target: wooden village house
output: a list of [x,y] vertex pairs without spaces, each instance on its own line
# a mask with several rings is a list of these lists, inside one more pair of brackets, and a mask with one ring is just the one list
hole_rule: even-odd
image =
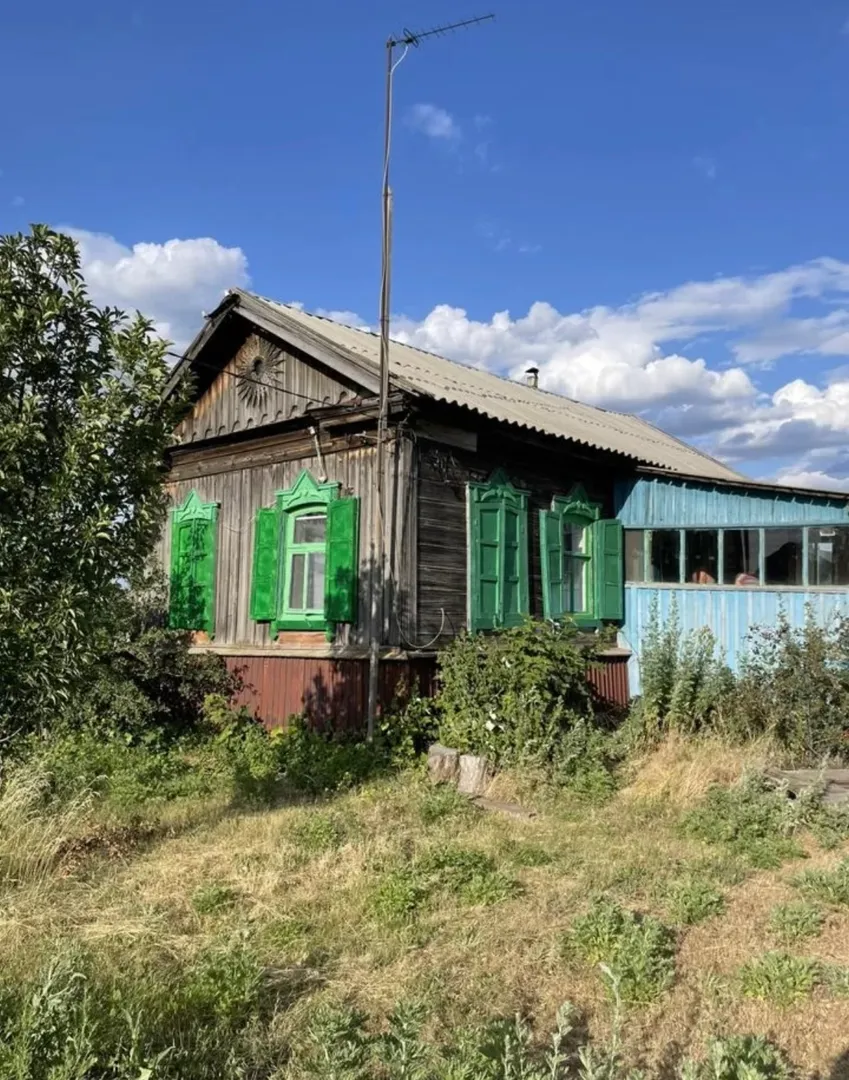
[[[684,631],[709,625],[733,666],[751,625],[774,622],[781,609],[799,624],[808,604],[820,620],[849,609],[849,497],[755,482],[639,418],[593,407],[391,342],[385,519],[376,502],[376,442],[380,346],[377,336],[234,289],[210,316],[173,373],[169,394],[191,373],[191,399],[168,464],[172,508],[159,553],[171,575],[171,623],[194,632],[194,647],[217,651],[244,676],[243,700],[269,725],[306,710],[318,720],[358,724],[366,710],[368,646],[374,630],[380,643],[380,695],[388,702],[400,681],[428,686],[437,650],[463,629],[480,632],[516,624],[525,617],[572,619],[588,630],[612,623],[619,637],[595,677],[600,694],[620,703],[639,690],[639,654],[653,604],[664,617],[675,602]],[[384,530],[385,580],[374,555],[377,529]],[[372,625],[374,588],[382,598]]]

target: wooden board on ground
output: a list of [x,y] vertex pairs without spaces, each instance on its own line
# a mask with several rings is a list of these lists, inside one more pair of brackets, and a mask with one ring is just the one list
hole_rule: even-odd
[[766,773],[767,778],[777,785],[785,785],[790,794],[797,796],[813,789],[822,790],[821,802],[825,804],[837,804],[849,801],[849,769],[809,769],[789,770],[769,769]]

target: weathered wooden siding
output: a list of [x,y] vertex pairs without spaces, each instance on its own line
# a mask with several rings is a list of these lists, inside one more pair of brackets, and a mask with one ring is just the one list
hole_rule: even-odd
[[[230,445],[215,457],[207,452],[188,462],[176,456],[169,492],[173,505],[180,505],[193,489],[203,502],[214,501],[220,504],[217,536],[215,646],[281,647],[286,641],[285,635],[275,644],[270,639],[269,626],[251,621],[249,612],[255,515],[259,507],[272,505],[277,491],[290,488],[305,467],[317,478],[322,470],[310,441],[290,442],[257,439],[239,446]],[[372,526],[376,496],[374,435],[350,436],[346,449],[332,449],[341,443],[323,440],[330,451],[321,455],[327,480],[341,482],[343,491],[360,497],[360,569],[357,625],[338,627],[334,646],[365,645],[369,640],[371,600],[376,577],[373,544],[376,535]],[[383,641],[398,644],[398,627],[409,604],[414,547],[416,502],[410,497],[411,443],[400,437],[390,444],[388,455],[388,505],[393,509],[384,525],[385,544],[394,578],[387,590]],[[170,561],[170,529],[166,528],[158,551],[165,567]],[[297,446],[297,456],[292,456],[292,445]]]
[[[354,400],[360,391],[355,385],[275,343],[257,334],[251,334],[207,388],[176,432],[183,443],[216,438],[304,416],[310,407],[344,404]],[[258,381],[251,381],[251,364],[256,355],[271,355],[278,359],[272,374],[258,375]]]
[[601,504],[605,515],[612,514],[615,471],[605,462],[551,449],[538,450],[529,444],[483,428],[479,433],[477,452],[439,444],[422,438],[417,443],[418,499],[417,530],[418,573],[417,597],[419,645],[436,639],[435,648],[444,643],[467,625],[467,536],[466,483],[486,480],[496,468],[504,468],[514,486],[530,491],[529,537],[530,605],[532,616],[542,617],[542,593],[538,510],[549,508],[553,495],[567,495],[576,483],[582,483],[591,499]]

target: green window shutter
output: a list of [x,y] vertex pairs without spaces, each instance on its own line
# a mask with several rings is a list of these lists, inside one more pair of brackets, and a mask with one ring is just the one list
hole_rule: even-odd
[[624,616],[623,559],[623,531],[621,523],[614,518],[595,522],[593,528],[594,532],[592,550],[595,567],[596,591],[596,617],[603,620],[621,621]]
[[250,605],[250,617],[257,622],[270,622],[276,619],[280,516],[276,508],[258,508],[255,519],[253,562]]
[[542,510],[539,514],[540,528],[540,549],[543,595],[543,610],[545,619],[559,619],[563,614],[563,560],[562,537],[563,531],[561,515],[555,512]]
[[174,629],[191,629],[189,603],[192,583],[191,534],[192,521],[172,522],[171,537],[171,564],[169,606],[169,626]]
[[478,491],[473,491],[471,511],[470,589],[471,593],[471,630],[494,629],[501,621],[502,562],[503,522],[500,501],[478,502]]
[[352,497],[333,500],[327,504],[327,527],[325,585],[325,617],[328,622],[356,622],[359,550],[358,536],[359,498]]
[[506,626],[515,626],[520,624],[529,610],[529,592],[527,546],[527,513],[526,506],[522,504],[518,507],[506,502],[502,505],[503,523],[501,610],[502,623]]
[[192,549],[192,581],[193,585],[191,594],[192,628],[205,630],[211,637],[214,632],[215,562],[215,522],[208,520],[196,520],[191,523],[193,528]]

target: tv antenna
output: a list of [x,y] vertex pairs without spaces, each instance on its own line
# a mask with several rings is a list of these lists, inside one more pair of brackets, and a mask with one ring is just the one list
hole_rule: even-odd
[[[417,47],[425,40],[494,20],[495,15],[491,13],[419,31],[404,29],[399,36],[390,36],[386,42],[386,68],[382,200],[381,281],[379,314],[379,399],[376,459],[377,486],[376,513],[372,515],[373,578],[370,629],[367,734],[370,741],[373,737],[378,703],[379,652],[383,637],[385,581],[385,524],[387,520],[385,473],[385,446],[388,417],[389,375],[389,337],[392,223],[392,194],[390,184],[390,156],[394,74],[412,47]],[[402,54],[396,60],[395,49],[403,46]]]

